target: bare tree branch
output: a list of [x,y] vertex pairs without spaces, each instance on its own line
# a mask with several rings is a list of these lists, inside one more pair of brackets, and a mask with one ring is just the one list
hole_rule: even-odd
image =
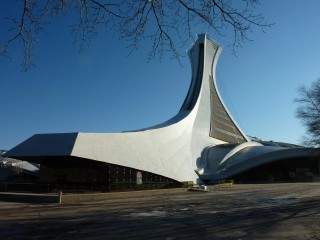
[[308,90],[304,85],[298,89],[299,96],[294,101],[299,104],[296,113],[297,118],[299,118],[306,127],[306,131],[309,137],[304,137],[303,140],[304,144],[309,146],[318,147],[320,146],[320,79],[313,83]]
[[222,36],[226,29],[231,29],[234,37],[231,45],[234,53],[236,48],[241,46],[244,41],[250,41],[248,34],[254,27],[263,29],[273,24],[266,23],[262,14],[254,14],[254,6],[259,3],[255,0],[234,1],[229,0],[112,0],[21,0],[22,15],[10,19],[8,30],[13,33],[12,37],[3,41],[0,45],[0,56],[10,57],[10,47],[14,44],[21,44],[24,50],[23,67],[27,71],[33,64],[33,49],[39,32],[44,31],[45,25],[51,16],[62,14],[66,16],[77,16],[77,21],[71,27],[75,42],[80,42],[80,50],[86,47],[97,35],[102,30],[110,30],[116,35],[126,40],[131,51],[137,49],[141,41],[146,40],[150,42],[149,60],[157,56],[161,58],[167,51],[174,58],[179,60],[181,56],[178,44],[184,44],[194,36],[199,27]]

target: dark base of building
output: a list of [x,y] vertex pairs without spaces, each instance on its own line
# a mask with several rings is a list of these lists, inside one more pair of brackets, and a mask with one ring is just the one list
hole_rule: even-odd
[[316,158],[296,158],[294,159],[287,159],[273,162],[253,168],[249,170],[236,175],[232,179],[237,183],[246,183],[269,182],[320,182],[320,160]]
[[7,191],[15,191],[38,192],[53,193],[61,191],[65,193],[82,193],[105,192],[129,191],[159,189],[182,187],[182,183],[166,177],[137,169],[111,164],[81,158],[66,156],[68,157],[48,157],[44,160],[39,161],[36,163],[40,163],[40,174],[38,183],[23,184],[15,183],[8,183],[2,186]]

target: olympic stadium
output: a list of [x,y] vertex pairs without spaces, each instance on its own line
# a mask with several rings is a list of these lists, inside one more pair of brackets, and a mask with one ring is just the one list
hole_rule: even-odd
[[40,164],[40,174],[39,181],[46,183],[98,183],[110,185],[117,183],[136,182],[138,172],[142,177],[142,182],[157,183],[175,183],[188,182],[210,184],[215,183],[221,180],[232,179],[238,182],[320,181],[320,150],[316,149],[281,143],[254,141],[245,134],[230,114],[220,95],[216,80],[216,65],[223,48],[204,34],[200,34],[188,52],[192,70],[191,83],[185,99],[177,115],[162,124],[134,131],[115,133],[83,133],[37,134],[29,138],[6,153],[8,157]]

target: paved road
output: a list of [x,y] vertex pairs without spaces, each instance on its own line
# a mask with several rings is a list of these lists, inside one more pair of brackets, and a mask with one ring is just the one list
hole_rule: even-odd
[[182,239],[320,239],[320,183],[302,183],[300,184],[236,185],[232,188],[222,188],[210,193],[198,192],[191,192],[151,197],[110,200],[102,202],[83,203],[58,205],[54,204],[29,204],[0,202],[0,239],[163,239],[167,240]]

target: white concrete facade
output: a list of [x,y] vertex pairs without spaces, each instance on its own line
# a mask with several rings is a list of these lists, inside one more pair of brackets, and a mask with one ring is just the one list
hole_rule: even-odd
[[[199,35],[198,39],[189,51],[192,69],[192,77],[190,89],[184,104],[177,116],[167,122],[160,125],[143,130],[131,132],[108,134],[91,134],[79,133],[72,151],[71,155],[79,157],[121,165],[154,173],[180,181],[195,181],[197,178],[195,171],[203,150],[206,147],[224,143],[223,141],[209,137],[210,127],[210,103],[211,105],[210,95],[209,76],[215,76],[215,71],[218,58],[221,52],[221,48],[217,44],[213,42],[205,35]],[[203,63],[203,70],[201,69],[201,59],[199,45],[204,44]],[[201,87],[197,96],[195,87],[198,83]],[[192,107],[189,109],[185,109],[188,104]],[[202,70],[204,74],[199,74]]]
[[[232,118],[221,98],[217,85],[215,73],[218,59],[222,50],[218,44],[208,38],[206,34],[201,34],[188,52],[190,58],[192,70],[192,77],[189,91],[181,109],[177,115],[165,123],[152,127],[135,131],[118,133],[77,133],[55,134],[39,134],[35,135],[8,152],[7,155],[18,159],[43,159],[47,156],[71,156],[123,166],[158,174],[179,181],[184,181],[211,180],[224,178],[238,172],[237,170],[227,171],[226,163],[232,163],[236,165],[240,162],[247,162],[243,170],[250,168],[247,159],[234,160],[236,153],[247,147],[263,147],[262,145],[250,141]],[[235,147],[221,149],[213,148],[213,146],[227,143],[224,138],[218,139],[209,136],[213,131],[227,138],[234,138]],[[219,96],[214,98],[213,93]],[[212,121],[216,121],[215,126]],[[251,165],[256,167],[256,163]],[[270,161],[274,161],[273,157]]]

